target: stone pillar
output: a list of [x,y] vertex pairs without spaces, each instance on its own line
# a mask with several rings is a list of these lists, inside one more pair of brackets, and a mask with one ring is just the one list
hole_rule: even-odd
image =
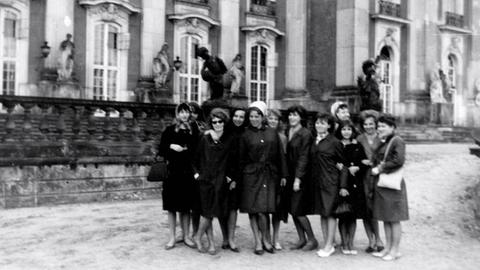
[[305,96],[307,92],[306,87],[306,36],[307,30],[306,26],[307,20],[307,0],[286,0],[286,31],[285,38],[286,42],[285,69],[285,81],[286,97],[298,97]]
[[358,75],[362,74],[361,66],[363,61],[369,58],[369,27],[370,23],[369,10],[369,0],[339,0],[337,3],[337,24],[336,31],[337,35],[336,46],[336,86],[351,86],[356,85],[356,79]]
[[73,22],[74,18],[74,6],[77,1],[53,0],[46,0],[45,39],[51,48],[51,52],[49,56],[45,59],[45,65],[48,67],[55,67],[56,63],[59,53],[59,47],[61,42],[66,39],[67,32],[74,36],[74,26]]
[[[238,52],[239,54],[239,31],[240,27],[239,22],[240,21],[239,17],[240,1],[238,0],[219,0],[219,20],[222,22],[220,40],[220,46],[219,55],[226,65],[228,69],[229,68],[233,59]],[[245,59],[245,55],[241,56]]]
[[[150,0],[142,0],[143,13],[141,41],[141,76],[147,76],[152,75],[152,69],[153,59],[161,49],[162,46],[165,42],[165,4],[166,1]],[[173,50],[173,44],[169,44],[169,48],[170,54]],[[172,63],[173,63],[173,59],[170,59]]]

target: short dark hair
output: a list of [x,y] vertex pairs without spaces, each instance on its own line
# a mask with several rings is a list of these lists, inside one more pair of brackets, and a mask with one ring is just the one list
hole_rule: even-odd
[[307,111],[303,106],[299,105],[292,105],[294,106],[290,106],[287,110],[287,115],[289,115],[291,113],[298,113],[301,119],[301,125],[305,127],[307,123]]
[[341,109],[349,109],[347,104],[345,103],[341,103],[343,104],[340,104],[337,108],[335,112],[336,113]]
[[378,123],[384,123],[395,128],[397,127],[396,125],[396,121],[394,116],[390,114],[384,114],[380,116],[378,120]]
[[313,132],[316,137],[317,133],[315,127],[315,123],[319,120],[325,122],[330,126],[328,129],[328,133],[333,133],[335,129],[335,120],[333,116],[328,113],[318,113],[315,118],[313,124]]
[[354,123],[350,120],[344,120],[339,122],[339,126],[337,128],[335,132],[335,136],[339,139],[343,139],[343,137],[341,133],[342,128],[347,126],[351,127],[352,131],[352,135],[350,138],[350,140],[354,139],[357,137],[358,133],[357,129],[355,127]]
[[189,104],[185,103],[181,103],[177,106],[176,111],[177,115],[180,111],[184,110],[190,113],[192,112],[191,107],[190,108]]

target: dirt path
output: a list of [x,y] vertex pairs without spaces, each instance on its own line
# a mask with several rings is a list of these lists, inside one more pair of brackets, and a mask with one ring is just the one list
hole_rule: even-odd
[[[214,256],[201,254],[180,244],[170,252],[163,249],[166,240],[167,228],[166,219],[159,200],[90,204],[4,210],[0,210],[0,269],[216,269],[329,269],[480,269],[480,241],[463,229],[473,223],[472,210],[465,189],[480,180],[480,159],[468,154],[468,145],[449,144],[445,145],[407,145],[407,183],[411,220],[403,224],[403,237],[401,247],[404,257],[394,262],[384,262],[362,252],[367,243],[362,224],[358,222],[356,245],[360,251],[358,256],[347,256],[336,253],[331,257],[323,259],[317,257],[314,252],[282,251],[272,255],[257,256],[252,253],[251,233],[246,215],[240,215],[237,239],[242,250],[239,254],[223,251]],[[292,222],[281,227],[281,238],[285,247],[297,239]],[[321,236],[318,216],[311,216],[311,220],[318,240]],[[216,241],[220,244],[218,225],[216,227]]]

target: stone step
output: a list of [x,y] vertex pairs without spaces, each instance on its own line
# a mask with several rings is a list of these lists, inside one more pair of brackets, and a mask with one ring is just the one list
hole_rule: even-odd
[[442,126],[424,125],[405,125],[398,127],[397,132],[402,138],[408,142],[416,143],[425,142],[462,142],[469,143],[473,142],[472,132],[473,130],[472,128],[460,127]]

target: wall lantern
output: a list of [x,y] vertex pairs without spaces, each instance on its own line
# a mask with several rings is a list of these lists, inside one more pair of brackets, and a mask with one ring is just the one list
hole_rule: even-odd
[[41,49],[41,53],[43,57],[43,58],[47,58],[50,53],[51,49],[51,48],[52,47],[48,46],[48,42],[46,41],[44,41],[44,44],[40,47]]
[[179,58],[179,56],[177,56],[175,61],[174,62],[174,67],[177,72],[180,68],[181,68],[183,63]]

